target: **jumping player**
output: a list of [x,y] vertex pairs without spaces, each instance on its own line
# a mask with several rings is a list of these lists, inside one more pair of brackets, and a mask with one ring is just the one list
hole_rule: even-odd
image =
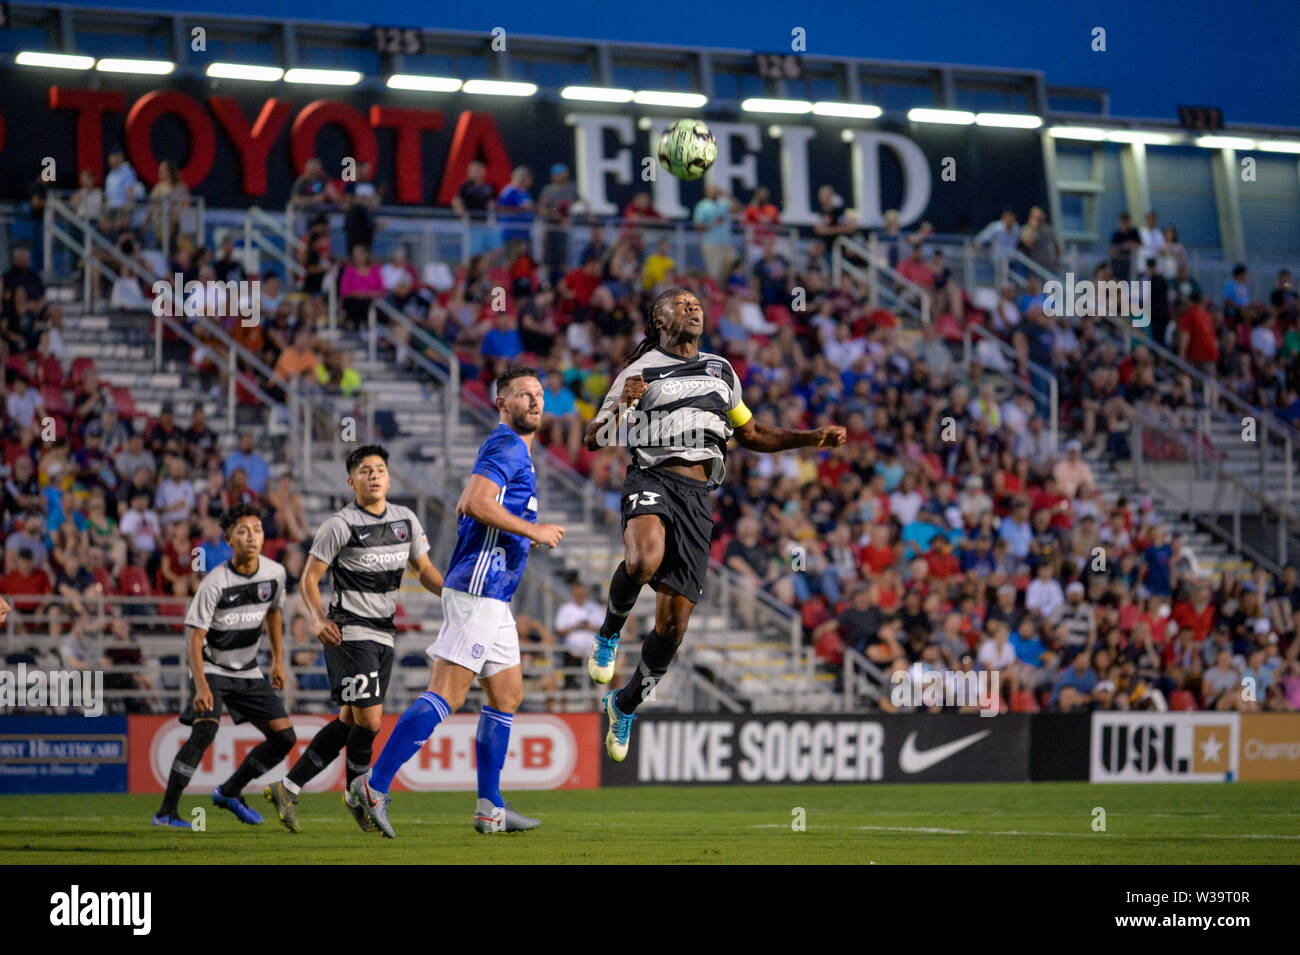
[[[356,500],[327,519],[317,532],[301,580],[301,591],[317,637],[323,645],[333,701],[340,706],[339,716],[320,730],[284,779],[267,787],[265,793],[285,827],[296,833],[301,831],[296,818],[297,800],[302,787],[345,749],[347,783],[370,769],[373,741],[381,727],[382,705],[393,665],[397,593],[407,564],[418,574],[420,584],[433,594],[441,594],[444,580],[428,559],[429,545],[417,515],[406,507],[386,502],[390,483],[387,451],[380,445],[366,445],[352,452],[347,459],[348,481]],[[318,584],[327,569],[332,573],[333,593],[328,613],[323,611]],[[374,831],[359,806],[344,791],[344,802],[363,831]]]
[[[178,815],[178,798],[198,767],[204,752],[216,737],[223,709],[229,712],[235,723],[252,722],[267,739],[249,752],[232,776],[211,792],[212,803],[233,813],[242,823],[261,825],[261,816],[247,805],[240,792],[252,779],[273,769],[290,751],[297,738],[280,699],[275,692],[286,685],[282,654],[282,610],[285,599],[286,570],[277,562],[261,556],[264,537],[260,510],[252,504],[237,504],[222,515],[220,525],[234,555],[205,575],[190,603],[185,620],[188,631],[188,657],[192,695],[179,721],[192,727],[190,737],[174,758],[162,804],[151,825],[190,829],[192,824]],[[255,660],[264,623],[270,640],[272,660],[269,686]]]
[[694,607],[703,598],[713,526],[712,491],[723,481],[725,448],[733,434],[739,446],[758,452],[775,452],[807,446],[834,448],[845,443],[846,429],[835,425],[810,431],[787,430],[758,423],[741,400],[741,384],[727,359],[698,349],[704,330],[704,311],[697,297],[685,288],[672,288],[655,297],[645,338],[619,374],[584,437],[588,450],[596,451],[622,423],[628,425],[627,441],[633,460],[623,487],[622,504],[625,556],[611,579],[606,618],[596,636],[588,660],[589,674],[597,684],[612,680],[620,632],[646,582],[658,592],[654,628],[643,641],[640,664],[622,690],[605,695],[604,706],[610,724],[605,739],[608,756],[617,763],[625,759],[636,709],[664,676],[684,636]]
[[497,378],[498,425],[481,445],[470,478],[457,504],[458,538],[442,594],[444,617],[438,637],[427,651],[433,662],[429,688],[402,715],[369,775],[352,780],[349,793],[386,837],[396,837],[388,818],[390,784],[400,767],[419,751],[441,721],[460,708],[473,681],[478,678],[488,702],[481,711],[476,738],[478,796],[473,825],[481,833],[535,829],[541,823],[518,813],[504,803],[500,793],[500,774],[506,758],[513,715],[524,697],[517,627],[509,603],[523,573],[531,545],[557,546],[565,530],[556,524],[536,524],[538,510],[536,477],[531,458],[531,442],[541,423],[544,394],[536,369],[514,365]]

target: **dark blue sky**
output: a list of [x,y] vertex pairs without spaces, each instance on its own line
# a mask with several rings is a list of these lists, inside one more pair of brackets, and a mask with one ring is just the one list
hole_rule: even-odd
[[[990,3],[977,0],[851,0],[847,1],[711,0],[704,3],[544,0],[482,0],[473,4],[403,0],[224,0],[133,0],[127,3],[79,0],[96,6],[219,12],[368,24],[402,25],[488,31],[497,26],[519,33],[774,51],[788,48],[791,27],[802,26],[807,32],[809,52],[895,60],[945,62],[1045,70],[1049,82],[1110,89],[1113,114],[1174,119],[1177,104],[1220,106],[1227,121],[1300,126],[1300,63],[1295,50],[1300,31],[1300,3],[1295,0],[1091,0],[1087,2]],[[1107,30],[1107,53],[1090,50],[1093,27]]]

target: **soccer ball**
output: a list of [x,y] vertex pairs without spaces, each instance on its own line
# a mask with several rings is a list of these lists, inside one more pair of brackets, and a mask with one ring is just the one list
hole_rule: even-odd
[[706,124],[700,120],[683,119],[675,121],[661,134],[658,150],[658,162],[675,177],[687,181],[699,180],[717,158],[717,147],[713,135]]

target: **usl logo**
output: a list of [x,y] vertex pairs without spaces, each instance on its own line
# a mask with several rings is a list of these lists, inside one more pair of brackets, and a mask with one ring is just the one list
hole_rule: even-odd
[[1091,778],[1094,782],[1121,781],[1222,781],[1237,774],[1239,726],[1237,714],[1201,713],[1173,714],[1104,712],[1092,715]]

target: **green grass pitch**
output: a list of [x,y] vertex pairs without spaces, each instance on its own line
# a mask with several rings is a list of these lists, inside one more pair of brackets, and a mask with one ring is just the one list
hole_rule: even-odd
[[[509,793],[519,810],[544,820],[534,832],[484,837],[471,829],[474,793],[396,793],[391,814],[398,840],[361,833],[335,793],[305,796],[298,812],[303,834],[295,836],[281,827],[259,792],[248,792],[249,803],[267,818],[261,827],[247,827],[197,794],[181,799],[182,816],[198,805],[208,810],[205,833],[149,828],[159,797],[151,795],[0,796],[0,864],[27,863],[89,864],[464,863],[938,863],[1293,864],[1300,860],[1300,783],[1090,785],[1084,783],[843,786],[668,787]],[[1105,832],[1093,831],[1095,807],[1105,810]],[[791,828],[799,808],[805,811],[806,831]]]

